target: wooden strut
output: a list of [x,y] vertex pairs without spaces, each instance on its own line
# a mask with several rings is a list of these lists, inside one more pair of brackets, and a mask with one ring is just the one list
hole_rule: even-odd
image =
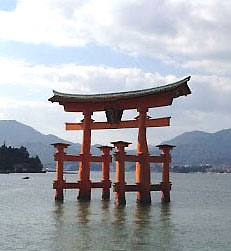
[[[138,119],[136,120],[131,120],[123,121],[113,124],[111,124],[107,122],[93,122],[90,124],[90,128],[91,130],[110,129],[116,129],[135,128],[139,128],[139,121]],[[165,118],[160,118],[152,119],[146,118],[144,124],[145,122],[145,127],[157,127],[170,126],[170,118],[172,117],[163,117]],[[66,130],[83,130],[84,126],[84,123],[66,123]]]

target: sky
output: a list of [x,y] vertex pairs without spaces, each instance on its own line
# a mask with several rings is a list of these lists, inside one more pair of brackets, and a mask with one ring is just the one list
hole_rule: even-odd
[[[108,1],[104,0],[0,0],[0,120],[15,120],[28,125],[45,134],[52,134],[73,142],[82,142],[82,133],[78,131],[65,131],[64,122],[78,122],[83,118],[81,113],[70,113],[64,112],[63,107],[47,101],[53,94],[52,89],[60,92],[88,94],[127,91],[154,87],[168,84],[179,80],[190,75],[192,77],[188,84],[192,92],[190,96],[174,99],[173,106],[149,109],[149,115],[154,118],[171,116],[171,126],[160,128],[148,128],[148,143],[154,145],[170,139],[185,132],[198,130],[212,133],[224,129],[231,128],[231,17],[231,0],[206,0],[202,1],[176,0],[112,0]],[[134,149],[137,139],[137,129],[123,129],[119,130],[92,131],[92,144],[108,144],[112,141],[121,140],[132,142]],[[133,119],[137,114],[136,110],[124,112],[123,119]],[[93,115],[95,121],[106,121],[105,114],[100,112]]]

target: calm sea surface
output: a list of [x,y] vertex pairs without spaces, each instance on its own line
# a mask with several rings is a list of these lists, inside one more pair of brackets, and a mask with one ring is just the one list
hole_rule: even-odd
[[[65,202],[57,205],[54,200],[54,192],[52,188],[54,173],[46,174],[0,174],[0,251],[22,250],[35,251],[102,250],[174,250],[178,251],[190,250],[194,251],[203,250],[231,250],[231,174],[171,174],[173,185],[171,196],[172,201],[169,206],[160,204],[160,192],[152,192],[152,205],[144,207],[136,205],[136,193],[126,193],[127,205],[123,208],[115,208],[113,192],[109,203],[101,201],[101,189],[94,189],[90,203],[79,203],[76,199],[77,190],[68,190],[65,194]],[[126,173],[127,183],[134,184],[134,173]],[[92,181],[100,180],[101,172],[92,172]],[[152,182],[157,184],[160,180],[160,174],[152,174]],[[68,182],[77,179],[77,175],[69,174],[65,176]],[[26,176],[31,176],[27,181],[21,178]],[[114,182],[114,172],[111,178]]]

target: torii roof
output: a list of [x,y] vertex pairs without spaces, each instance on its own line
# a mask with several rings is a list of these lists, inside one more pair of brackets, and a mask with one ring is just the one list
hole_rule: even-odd
[[[111,108],[120,109],[135,109],[141,106],[152,107],[168,105],[172,104],[172,99],[175,98],[186,95],[191,94],[191,91],[187,84],[190,79],[190,75],[182,80],[178,81],[174,83],[163,86],[140,90],[123,92],[114,93],[94,94],[89,95],[77,94],[71,94],[58,92],[53,89],[53,96],[48,100],[52,102],[57,102],[61,105],[63,105],[66,111],[84,111],[84,107],[92,107],[92,111],[101,111],[106,110]],[[159,102],[160,97],[163,99],[168,99],[168,101],[163,103]],[[146,101],[148,103],[145,105]]]

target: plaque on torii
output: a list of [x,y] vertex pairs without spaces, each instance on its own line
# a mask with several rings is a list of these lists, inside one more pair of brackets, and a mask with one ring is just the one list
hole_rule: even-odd
[[[66,130],[82,130],[83,132],[81,151],[80,155],[65,155],[64,161],[79,161],[79,174],[78,183],[70,185],[58,185],[58,180],[54,184],[57,193],[58,188],[63,187],[68,188],[79,188],[78,200],[90,200],[91,196],[91,188],[96,187],[102,187],[99,185],[95,185],[90,180],[90,162],[99,162],[106,163],[98,156],[92,156],[90,151],[91,145],[91,130],[98,130],[115,129],[138,128],[138,133],[137,152],[136,156],[125,157],[130,161],[136,162],[136,187],[126,188],[131,190],[137,191],[137,201],[143,203],[151,203],[151,198],[150,191],[157,189],[157,187],[152,187],[150,180],[150,162],[157,162],[158,156],[149,156],[146,134],[146,128],[151,127],[161,127],[170,125],[170,117],[156,118],[150,118],[147,113],[149,108],[168,106],[172,104],[174,98],[182,96],[186,96],[191,93],[190,89],[186,83],[190,80],[190,76],[177,82],[163,86],[141,90],[124,92],[86,95],[78,94],[69,94],[53,91],[54,95],[48,101],[60,103],[66,112],[82,112],[85,118],[79,123],[66,123]],[[170,185],[166,183],[169,176],[166,172],[162,173],[165,178],[166,184],[162,184],[160,188],[166,201],[170,200],[169,193]],[[137,118],[130,120],[122,120],[123,111],[136,109],[138,113]],[[94,112],[105,111],[106,117],[106,122],[94,122],[91,117]],[[164,157],[159,156],[159,163],[167,164],[166,159],[171,148],[171,146],[160,145],[160,149],[165,153]],[[66,183],[61,180],[60,184]],[[109,149],[107,153],[110,157]],[[107,180],[107,189],[109,184]],[[58,156],[58,152],[55,154]]]

